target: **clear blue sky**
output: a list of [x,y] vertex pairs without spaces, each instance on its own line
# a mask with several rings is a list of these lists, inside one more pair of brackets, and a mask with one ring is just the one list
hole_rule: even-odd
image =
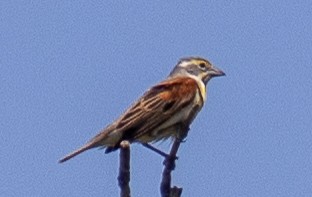
[[[182,196],[312,196],[312,46],[312,1],[186,1],[182,2],[148,1],[128,1],[0,1],[0,128],[1,132],[0,165],[0,196],[119,196],[119,189],[117,185],[118,152],[105,155],[102,150],[91,150],[62,165],[56,163],[60,157],[83,144],[118,116],[149,87],[165,78],[181,56],[197,55],[207,58],[227,73],[226,77],[213,79],[209,84],[208,101],[192,126],[187,140],[180,149],[176,169],[173,174],[173,183],[184,188]],[[163,166],[161,157],[137,144],[131,148],[131,187],[133,196],[159,196],[159,185]],[[162,143],[157,147],[169,151],[169,143]]]

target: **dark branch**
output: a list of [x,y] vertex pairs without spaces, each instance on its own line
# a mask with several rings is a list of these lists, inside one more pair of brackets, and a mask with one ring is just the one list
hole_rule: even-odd
[[[143,143],[142,145],[147,148],[157,153],[165,158],[166,158],[170,155],[162,151],[147,143]],[[177,156],[176,159],[178,159]]]
[[130,180],[130,143],[127,141],[122,141],[120,144],[120,163],[119,170],[118,183],[121,191],[120,192],[120,197],[130,197],[130,188],[129,184]]
[[174,170],[175,166],[176,155],[180,145],[181,141],[180,139],[175,139],[175,140],[172,146],[171,150],[169,154],[164,161],[164,166],[165,166],[163,171],[161,185],[160,189],[162,197],[177,197],[181,196],[182,190],[182,188],[175,187],[171,188],[171,172]]

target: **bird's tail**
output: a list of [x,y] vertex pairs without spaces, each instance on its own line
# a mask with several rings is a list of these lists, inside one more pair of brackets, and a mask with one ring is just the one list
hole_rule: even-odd
[[76,150],[71,153],[70,153],[61,159],[60,158],[59,163],[62,163],[72,158],[85,151],[92,148],[96,147],[95,143],[94,142],[90,142],[86,144],[80,148]]

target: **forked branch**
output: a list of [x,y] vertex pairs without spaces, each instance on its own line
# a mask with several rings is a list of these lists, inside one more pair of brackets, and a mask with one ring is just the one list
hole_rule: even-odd
[[177,156],[176,155],[180,145],[181,141],[180,139],[175,139],[168,157],[166,157],[163,163],[164,165],[165,166],[163,171],[161,184],[160,188],[161,194],[162,197],[180,197],[182,193],[182,188],[179,188],[175,186],[172,189],[171,186],[171,172],[174,170],[175,166],[175,161],[177,158]]

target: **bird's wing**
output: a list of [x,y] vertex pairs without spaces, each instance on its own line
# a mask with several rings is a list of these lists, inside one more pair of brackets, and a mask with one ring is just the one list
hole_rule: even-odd
[[152,135],[152,131],[172,117],[174,114],[179,113],[179,111],[193,102],[195,96],[198,89],[197,83],[194,79],[187,77],[179,77],[166,80],[148,90],[143,96],[118,119],[115,129],[123,133],[122,140],[127,140],[134,141],[146,135]]

